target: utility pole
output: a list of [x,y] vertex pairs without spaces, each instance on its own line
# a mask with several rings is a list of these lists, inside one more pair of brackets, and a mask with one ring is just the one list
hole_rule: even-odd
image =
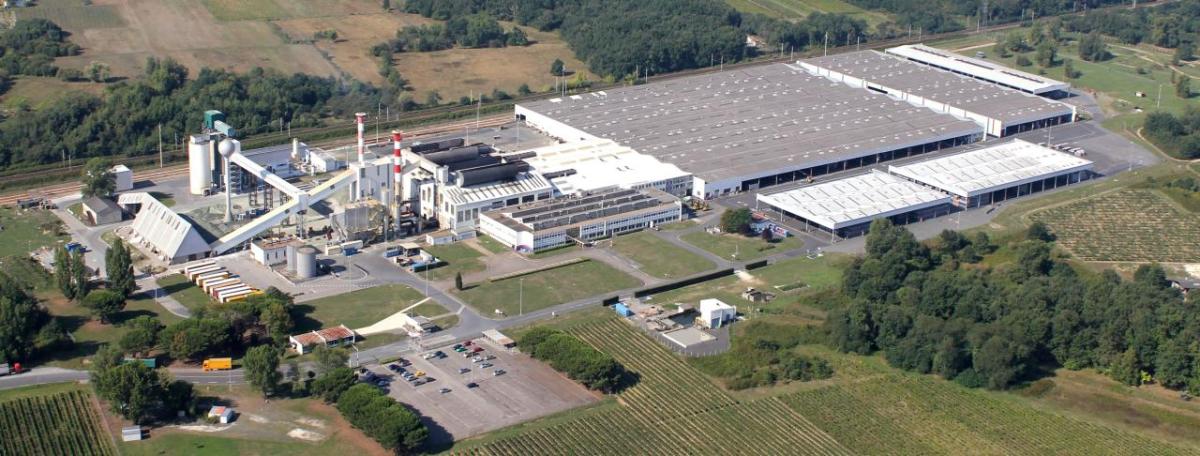
[[523,278],[519,278],[519,315],[523,316]]
[[163,159],[162,136],[162,125],[160,122],[158,125],[158,150],[160,166],[160,170],[164,166]]
[[824,49],[823,56],[827,56],[828,54],[828,32],[825,32],[824,37]]

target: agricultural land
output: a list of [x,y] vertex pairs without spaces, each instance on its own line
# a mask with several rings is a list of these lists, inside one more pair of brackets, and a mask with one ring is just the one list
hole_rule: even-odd
[[1150,190],[1125,190],[1101,195],[1044,210],[1033,214],[1032,219],[1046,223],[1055,232],[1061,245],[1082,260],[1112,262],[1193,262],[1200,257],[1200,215],[1182,210],[1161,194]]
[[4,399],[0,399],[0,432],[4,432],[5,438],[0,440],[0,454],[20,455],[25,454],[76,456],[105,456],[117,454],[113,445],[112,439],[101,420],[96,400],[90,392],[77,388],[65,388],[65,391],[46,394]]

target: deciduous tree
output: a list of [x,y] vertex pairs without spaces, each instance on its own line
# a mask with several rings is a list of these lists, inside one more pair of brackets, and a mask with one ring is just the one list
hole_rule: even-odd
[[264,396],[270,396],[275,392],[282,377],[278,369],[281,353],[279,349],[270,345],[260,345],[248,349],[243,359],[243,369],[248,383],[262,392]]

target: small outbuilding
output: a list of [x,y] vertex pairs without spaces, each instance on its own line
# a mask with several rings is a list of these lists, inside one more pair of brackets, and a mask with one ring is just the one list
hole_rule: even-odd
[[287,238],[283,239],[267,239],[257,240],[251,243],[251,252],[254,259],[259,263],[265,266],[272,266],[283,263],[288,262],[288,247],[297,248],[303,245],[303,242],[295,238]]
[[615,304],[614,303],[613,308],[616,313],[622,317],[629,317],[633,315],[633,313],[627,305],[619,302]]
[[86,199],[82,202],[82,212],[86,222],[97,226],[110,224],[120,222],[123,217],[123,212],[119,205],[110,199],[93,196]]
[[128,191],[133,189],[133,180],[132,171],[126,166],[122,164],[119,164],[112,167],[110,170],[114,177],[115,183],[115,191],[118,192]]
[[122,441],[128,442],[133,441],[139,441],[144,439],[144,432],[141,426],[131,426],[122,428],[121,433]]
[[319,344],[323,344],[327,347],[335,347],[352,344],[355,340],[356,334],[344,325],[339,325],[338,327],[326,328],[301,334],[295,335],[289,337],[289,346],[299,354],[304,354],[310,352],[313,348]]
[[493,342],[506,348],[515,346],[515,341],[495,329],[490,329],[482,332],[484,336]]
[[704,299],[700,301],[700,314],[699,321],[702,326],[712,329],[721,327],[726,323],[732,321],[736,318],[736,307],[727,304],[717,299]]
[[232,407],[222,406],[213,406],[207,415],[209,419],[214,419],[221,424],[228,424],[234,421],[235,417],[235,411]]

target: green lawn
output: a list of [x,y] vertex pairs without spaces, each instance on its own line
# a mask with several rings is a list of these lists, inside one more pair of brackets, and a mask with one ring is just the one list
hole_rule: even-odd
[[53,366],[78,369],[87,367],[82,360],[91,356],[103,346],[112,343],[117,343],[127,331],[126,322],[140,316],[150,316],[156,318],[166,326],[182,319],[169,313],[151,298],[142,294],[135,294],[132,299],[127,301],[125,309],[114,317],[113,321],[108,324],[101,324],[92,318],[88,310],[78,304],[67,301],[55,290],[48,290],[38,293],[38,297],[52,314],[60,321],[73,338],[74,342],[70,349],[48,352],[41,360]]
[[679,278],[707,270],[716,266],[706,258],[674,245],[660,238],[649,232],[638,232],[613,239],[613,250],[635,262],[640,266],[640,270],[650,275],[661,278]]
[[[428,270],[429,277],[433,280],[449,280],[454,278],[457,273],[467,274],[473,272],[483,271],[485,267],[479,258],[483,256],[479,251],[460,243],[425,247],[429,252],[447,264]],[[424,277],[424,271],[420,274]]]
[[48,211],[38,210],[22,211],[9,207],[0,207],[0,240],[0,257],[14,255],[23,256],[40,247],[53,245],[68,240],[67,236],[60,235],[59,230],[61,223],[54,214]]
[[[352,329],[368,326],[396,313],[425,298],[421,293],[409,287],[401,285],[385,285],[295,304],[297,311],[306,315],[297,320],[297,332],[306,331],[343,324]],[[446,312],[439,306],[429,301],[418,308],[418,313],[426,312],[436,315]]]
[[802,246],[803,242],[794,236],[781,240],[777,239],[769,243],[758,237],[752,237],[735,234],[712,234],[702,231],[686,234],[680,238],[685,241],[724,258],[745,261],[758,259],[766,256]]
[[[510,279],[493,282],[486,281],[478,284],[473,284],[465,290],[454,292],[483,315],[492,316],[495,309],[500,309],[507,316],[517,316],[522,309],[527,312],[579,299],[594,296],[601,298],[603,294],[640,285],[640,281],[603,263],[591,260]],[[524,299],[520,306],[522,290]]]
[[[813,292],[841,285],[842,272],[850,257],[838,254],[827,254],[814,260],[802,256],[789,259],[761,268],[749,271],[748,281],[734,275],[685,287],[651,296],[649,301],[659,305],[671,307],[676,303],[697,305],[700,299],[715,298],[739,307],[739,311],[747,313],[749,309],[763,308],[766,312],[816,318],[824,312],[810,305],[809,298]],[[776,294],[776,299],[767,304],[753,304],[741,298],[741,292],[750,287]],[[786,292],[775,287],[794,287]]]
[[196,312],[206,307],[213,302],[203,290],[196,286],[191,282],[182,274],[175,274],[160,278],[156,282],[167,294],[192,311]]
[[478,243],[487,250],[497,254],[512,251],[511,249],[500,242],[491,237],[481,235],[476,238]]
[[535,252],[527,255],[528,258],[533,259],[543,259],[557,256],[568,253],[575,252],[582,249],[578,244],[574,243]]

